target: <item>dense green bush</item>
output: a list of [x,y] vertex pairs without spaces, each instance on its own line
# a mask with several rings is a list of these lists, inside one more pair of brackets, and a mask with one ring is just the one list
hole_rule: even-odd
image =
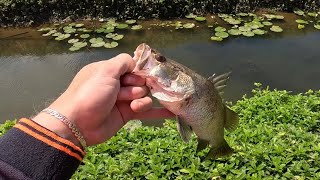
[[89,17],[115,17],[124,19],[133,18],[152,18],[157,17],[162,18],[183,17],[187,14],[192,13],[198,14],[213,13],[220,13],[218,12],[229,13],[243,11],[251,11],[259,7],[266,8],[270,8],[278,10],[291,11],[295,8],[299,8],[305,10],[318,10],[320,6],[320,0],[203,0],[199,1],[189,0],[134,0],[129,1],[125,0],[113,1],[115,0],[84,0],[86,1],[72,0],[67,1],[61,0],[0,0],[0,26],[38,23],[42,23],[57,19],[61,20],[67,17],[74,19]]
[[[163,127],[140,127],[133,130],[122,129],[117,135],[105,143],[88,149],[86,157],[84,161],[85,165],[81,165],[72,179],[209,179],[213,178],[238,179],[320,179],[320,162],[319,158],[320,148],[319,131],[320,121],[320,91],[309,91],[303,94],[293,95],[287,91],[263,89],[257,84],[257,88],[253,90],[253,97],[245,97],[231,107],[240,115],[240,124],[235,131],[226,133],[227,142],[237,151],[231,156],[213,160],[201,161],[208,149],[198,153],[195,152],[196,146],[195,136],[189,144],[184,143],[180,138],[173,121],[167,121]],[[3,125],[0,130],[2,134]]]

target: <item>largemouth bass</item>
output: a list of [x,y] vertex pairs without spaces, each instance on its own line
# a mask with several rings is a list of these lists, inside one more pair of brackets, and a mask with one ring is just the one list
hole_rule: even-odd
[[238,123],[238,115],[224,104],[220,95],[226,84],[226,82],[229,78],[230,73],[223,74],[219,76],[214,75],[208,78],[203,77],[187,67],[163,56],[158,51],[143,43],[136,48],[133,59],[136,63],[133,73],[142,76],[146,78],[146,84],[150,90],[152,95],[159,100],[162,105],[177,116],[177,127],[182,139],[188,143],[193,132],[197,135],[198,143],[197,152],[210,145],[211,147],[206,159],[211,158],[215,158],[226,155],[231,154],[233,151],[224,139],[224,129],[230,130],[236,127]]

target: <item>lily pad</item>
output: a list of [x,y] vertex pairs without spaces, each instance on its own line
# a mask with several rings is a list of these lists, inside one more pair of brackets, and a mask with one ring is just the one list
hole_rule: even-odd
[[315,12],[308,12],[307,15],[311,17],[317,17],[318,14]]
[[68,40],[68,43],[73,44],[79,41],[79,39],[72,39]]
[[224,38],[214,36],[213,35],[210,39],[214,41],[222,41],[223,39]]
[[60,41],[68,38],[72,35],[69,34],[62,34],[60,35],[54,39]]
[[195,27],[195,24],[193,23],[187,23],[183,25],[183,27],[189,29]]
[[60,32],[55,32],[57,33],[53,33],[52,36],[57,37],[63,34]]
[[130,28],[133,30],[138,30],[142,29],[142,25],[135,25]]
[[226,32],[217,32],[216,31],[215,36],[223,38],[223,39],[229,37],[229,34]]
[[104,47],[107,48],[114,48],[118,46],[118,42],[112,41],[114,42],[109,43],[105,43]]
[[279,26],[273,25],[270,29],[271,31],[276,32],[281,32],[284,30]]
[[110,33],[114,32],[114,27],[107,27],[104,31],[104,33]]
[[80,38],[86,39],[90,37],[90,35],[88,34],[82,34],[81,33]]
[[136,22],[136,20],[127,20],[125,21],[126,23],[132,25],[130,24],[135,24]]
[[240,26],[239,29],[240,31],[244,32],[251,31],[251,28],[249,27],[244,26]]
[[232,25],[236,25],[241,24],[241,21],[239,20],[237,20],[233,18],[229,18],[225,19],[226,22]]
[[64,32],[68,34],[72,34],[76,32],[76,29],[72,28],[69,29],[64,30]]
[[250,14],[246,13],[238,13],[237,15],[244,17],[248,16]]
[[320,24],[316,24],[315,23],[314,28],[320,30]]
[[49,27],[45,27],[47,28],[42,28],[37,30],[37,31],[42,32],[48,32],[53,29]]
[[198,16],[194,18],[196,19],[194,20],[201,22],[206,21],[206,17]]
[[215,28],[215,31],[218,32],[222,32],[226,31],[226,28],[219,26]]
[[87,46],[87,42],[77,42],[72,45],[75,47],[82,48],[86,46]]
[[127,29],[128,28],[128,24],[121,23],[117,25],[116,28],[121,29]]
[[191,14],[184,16],[189,19],[193,19],[197,17],[197,16],[192,13],[189,13]]
[[44,36],[49,36],[57,32],[56,30],[51,30],[45,34],[41,35]]
[[242,34],[240,30],[236,29],[231,29],[227,31],[229,32],[228,33],[235,36],[237,35],[241,35]]
[[72,46],[68,49],[71,51],[77,51],[81,49],[81,48],[73,46]]
[[272,26],[274,24],[268,21],[265,21],[261,23],[266,26]]
[[306,26],[302,24],[298,24],[298,29],[304,29],[305,27]]
[[264,35],[265,33],[265,31],[260,29],[256,29],[252,30],[253,33],[259,35]]
[[109,33],[104,37],[108,38],[112,38],[116,36],[118,34],[114,33]]
[[105,42],[103,41],[99,42],[93,43],[92,42],[91,47],[101,47],[105,45]]
[[124,35],[119,34],[115,36],[112,38],[112,39],[116,41],[123,39]]
[[297,9],[293,11],[295,14],[302,16],[305,14],[302,10],[298,9]]
[[243,34],[241,35],[248,37],[252,37],[256,34],[251,31],[245,31],[241,33]]
[[300,24],[310,24],[306,21],[301,19],[297,19],[296,22]]
[[280,15],[275,15],[275,19],[282,20],[284,19],[284,16]]
[[79,28],[84,26],[84,24],[80,23],[79,24],[75,24],[75,27]]
[[93,31],[93,30],[88,29],[84,28],[83,28],[82,32],[87,33],[89,33]]
[[88,41],[93,44],[96,43],[103,42],[103,38],[99,37],[97,38],[92,38]]
[[95,30],[97,33],[102,33],[106,30],[103,28],[99,28]]

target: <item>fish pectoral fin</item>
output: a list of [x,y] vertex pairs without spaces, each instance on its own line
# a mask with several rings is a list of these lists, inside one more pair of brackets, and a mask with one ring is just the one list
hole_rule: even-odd
[[229,146],[225,140],[224,138],[223,141],[218,147],[211,147],[210,151],[209,152],[205,158],[204,160],[210,159],[212,158],[216,158],[232,154],[234,152],[232,148]]
[[232,110],[229,108],[225,106],[225,123],[224,128],[228,130],[232,130],[236,128],[239,122],[239,118],[237,114]]
[[209,142],[209,141],[201,139],[198,137],[197,141],[198,140],[197,150],[195,151],[198,152],[204,149],[208,146]]
[[188,143],[190,139],[192,134],[192,130],[191,126],[187,125],[181,118],[181,117],[177,115],[177,128],[183,141]]
[[225,73],[220,75],[216,77],[215,78],[215,74],[214,74],[207,79],[212,82],[217,90],[221,93],[226,86],[227,81],[229,80],[229,75],[230,77],[231,72],[227,72],[229,73]]

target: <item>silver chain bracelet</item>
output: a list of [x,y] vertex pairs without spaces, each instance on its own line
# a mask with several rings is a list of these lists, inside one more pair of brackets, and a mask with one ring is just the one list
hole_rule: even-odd
[[86,142],[83,136],[78,129],[75,124],[74,124],[66,117],[55,110],[54,110],[50,108],[47,108],[43,110],[40,112],[44,112],[51,115],[56,118],[62,122],[66,125],[68,126],[68,127],[74,134],[79,141],[84,150],[85,149],[87,148]]

